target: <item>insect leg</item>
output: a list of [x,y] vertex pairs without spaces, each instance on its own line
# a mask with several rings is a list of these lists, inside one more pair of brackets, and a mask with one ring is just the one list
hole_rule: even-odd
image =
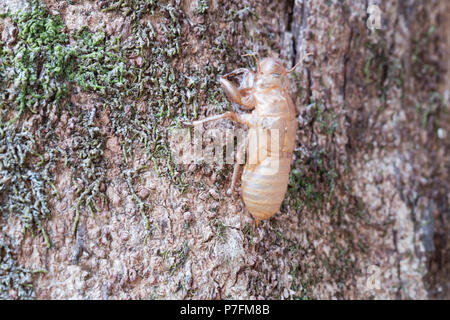
[[249,70],[245,68],[240,68],[236,69],[229,73],[222,76],[221,78],[225,78],[226,79],[230,77],[234,77],[240,74],[243,74],[248,72]]
[[230,81],[225,77],[221,77],[219,81],[225,94],[229,100],[240,105],[242,104],[241,99],[242,97],[240,92],[238,88]]
[[244,114],[243,115],[239,115],[234,112],[229,111],[220,115],[212,116],[201,120],[195,121],[192,123],[194,126],[207,122],[219,120],[223,119],[227,119],[243,124],[248,124],[249,122],[247,118],[248,115]]
[[298,65],[302,64],[307,57],[311,55],[312,55],[312,53],[308,53],[299,60],[301,61],[299,61],[290,69],[286,71],[286,73],[290,73],[296,69]]
[[238,146],[236,157],[236,163],[235,163],[233,172],[232,181],[231,185],[227,192],[228,195],[232,194],[235,190],[235,186],[238,178],[239,168],[240,170],[241,160],[243,159],[243,155],[245,151],[246,147],[248,143],[248,138],[246,138],[243,146]]
[[259,60],[257,56],[257,54],[253,53],[250,53],[242,55],[242,57],[248,56],[252,56],[255,60],[257,68],[259,65]]
[[240,164],[237,158],[236,161],[237,161],[234,166],[232,180],[230,188],[227,191],[227,195],[231,195],[234,191],[235,193],[235,187],[238,176],[240,165]]

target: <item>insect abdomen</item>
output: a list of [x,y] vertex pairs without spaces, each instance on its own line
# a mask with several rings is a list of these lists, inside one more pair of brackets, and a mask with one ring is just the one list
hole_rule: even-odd
[[244,203],[252,215],[259,220],[267,219],[279,210],[287,188],[289,177],[290,165],[291,157],[284,157],[279,159],[278,165],[273,158],[266,158],[259,164],[253,167],[245,167],[242,177],[242,195]]

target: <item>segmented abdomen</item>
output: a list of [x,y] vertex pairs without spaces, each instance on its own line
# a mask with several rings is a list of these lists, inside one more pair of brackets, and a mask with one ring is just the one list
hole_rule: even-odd
[[244,203],[252,215],[259,220],[267,219],[279,210],[287,188],[289,177],[291,157],[289,153],[289,157],[281,157],[278,164],[274,158],[265,158],[262,162],[255,166],[245,166],[242,177],[242,195]]

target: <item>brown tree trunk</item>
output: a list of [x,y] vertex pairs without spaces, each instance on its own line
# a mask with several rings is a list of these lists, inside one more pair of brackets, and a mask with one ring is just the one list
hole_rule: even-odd
[[[355,298],[420,299],[449,298],[449,103],[450,6],[447,1],[315,1],[164,1],[159,5],[145,5],[140,1],[97,1],[42,1],[50,15],[61,17],[68,40],[63,46],[76,48],[74,69],[97,58],[81,56],[103,45],[118,67],[123,60],[124,71],[108,71],[106,80],[100,80],[101,71],[95,71],[98,87],[68,78],[67,106],[52,107],[53,100],[37,105],[37,115],[26,109],[9,133],[21,131],[27,124],[36,141],[31,150],[55,157],[45,187],[50,213],[42,222],[42,231],[36,222],[25,233],[21,213],[4,209],[13,202],[12,175],[24,169],[4,167],[5,188],[0,197],[4,213],[0,221],[0,258],[13,268],[1,275],[13,279],[11,288],[1,287],[3,298],[35,297],[39,299],[145,299],[149,298],[196,299],[252,298],[301,299]],[[290,67],[308,52],[312,54],[292,75],[292,96],[296,105],[299,127],[289,188],[280,212],[257,228],[240,198],[225,194],[231,180],[232,165],[175,165],[165,150],[166,133],[182,122],[217,114],[236,107],[229,104],[219,88],[216,77],[237,68],[254,66],[254,59],[246,53],[278,57]],[[2,17],[2,46],[17,50],[9,41],[20,41],[19,27],[13,18]],[[105,43],[82,46],[74,34],[84,25],[89,33],[105,32]],[[2,1],[11,12],[31,10],[25,1]],[[38,158],[30,151],[23,167],[39,173]],[[27,275],[35,291],[24,293],[21,274]],[[119,72],[128,80],[121,88],[113,80]],[[9,108],[2,119],[5,128],[14,108]],[[373,12],[371,8],[379,8],[381,19],[378,27]],[[109,58],[95,65],[95,70],[106,68]],[[2,109],[12,104],[4,91]],[[113,49],[113,37],[120,35],[119,46]],[[227,121],[217,123],[217,128],[231,127]],[[44,268],[46,274],[25,272]],[[90,79],[85,71],[76,71],[84,79]]]

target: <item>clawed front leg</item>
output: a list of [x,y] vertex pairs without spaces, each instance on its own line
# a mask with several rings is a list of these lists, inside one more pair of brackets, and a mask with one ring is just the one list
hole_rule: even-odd
[[225,77],[221,77],[219,81],[226,96],[229,100],[240,105],[242,105],[241,97],[242,97],[239,89],[230,81]]
[[227,79],[230,77],[234,77],[240,74],[244,73],[244,74],[248,72],[248,70],[244,68],[239,68],[221,77],[220,77],[219,81],[225,94],[228,98],[231,101],[240,105],[242,104],[241,98],[242,98],[240,90],[238,89],[241,89],[237,87],[229,80]]
[[[249,70],[244,68],[240,68],[233,71],[227,74],[220,78],[220,83],[223,90],[228,99],[232,102],[239,104],[243,108],[247,110],[252,110],[255,106],[255,100],[252,93],[253,88],[254,84],[254,76],[253,72]],[[240,74],[244,74],[243,75],[239,82],[239,86],[237,86],[229,80],[228,81],[229,77],[234,77]]]

